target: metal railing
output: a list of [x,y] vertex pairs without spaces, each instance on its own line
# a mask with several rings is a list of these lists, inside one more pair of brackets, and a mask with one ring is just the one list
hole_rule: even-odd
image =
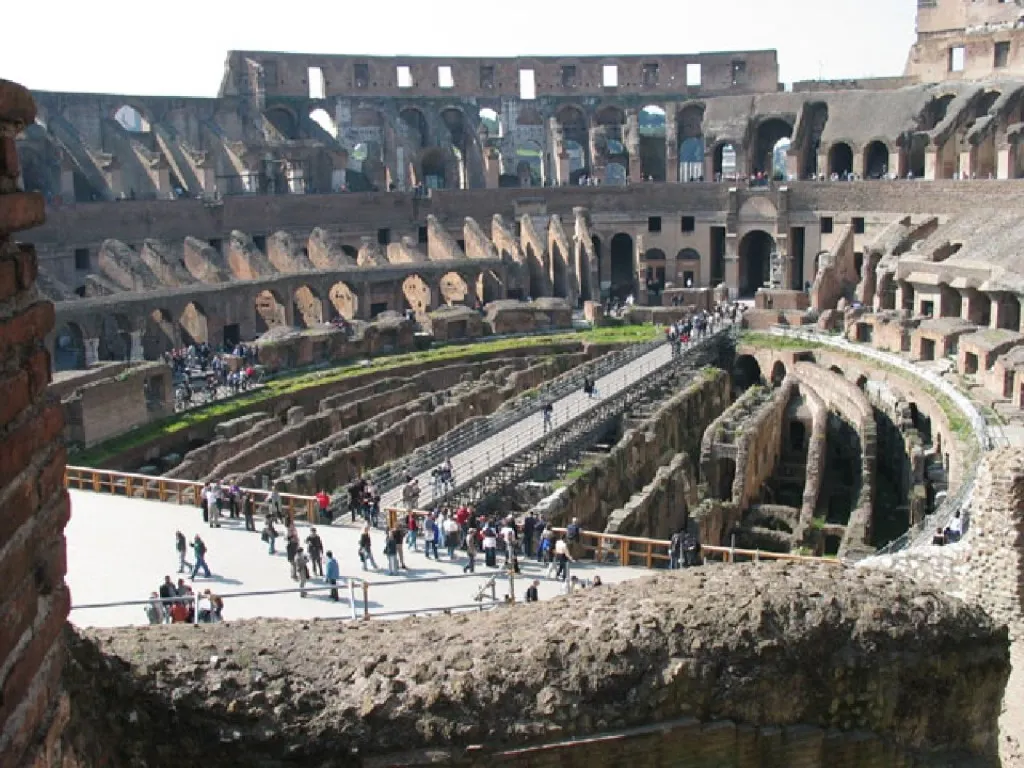
[[[65,488],[165,502],[198,506],[203,483],[189,480],[145,475],[112,470],[73,466],[66,466],[64,476]],[[293,520],[300,516],[314,524],[318,523],[318,504],[315,497],[280,493],[282,514]],[[251,494],[255,499],[267,505],[272,492],[264,489],[241,488],[243,492]]]
[[[971,400],[950,383],[932,372],[913,365],[900,356],[851,342],[844,338],[809,331],[778,327],[774,327],[769,331],[773,335],[803,340],[840,349],[890,365],[928,383],[954,404],[968,420],[973,436],[982,452],[991,450],[997,442],[1005,440],[1001,426],[993,430]],[[899,537],[878,550],[877,555],[890,554],[908,548],[931,545],[931,531],[946,527],[958,510],[966,517],[974,491],[979,461],[974,461],[967,469],[956,492],[947,495],[938,508]],[[993,437],[997,430],[999,439]]]
[[443,464],[445,460],[454,456],[540,411],[547,403],[553,403],[580,389],[585,376],[599,379],[618,369],[623,368],[666,343],[663,338],[655,341],[632,345],[625,349],[608,353],[595,360],[583,364],[536,388],[535,393],[521,394],[489,416],[464,422],[427,445],[367,473],[366,479],[374,484],[382,495],[392,491],[404,482],[405,475],[420,476]]

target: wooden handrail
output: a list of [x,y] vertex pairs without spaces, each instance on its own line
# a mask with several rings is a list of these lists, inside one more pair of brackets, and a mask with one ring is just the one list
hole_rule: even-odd
[[[672,560],[669,553],[670,541],[665,540],[581,530],[580,545],[585,552],[592,554],[595,560],[600,560],[603,552],[611,552],[621,565],[631,565],[634,559],[640,560],[645,567],[652,568],[658,563]],[[833,565],[841,564],[838,559],[777,552],[701,545],[702,554],[722,555],[723,562],[736,562],[736,557],[749,558],[755,561],[770,560],[822,563]],[[420,518],[427,516],[429,512],[416,509],[410,510],[395,506],[384,509],[389,526],[395,526],[402,517],[411,513]],[[564,534],[568,531],[563,527],[551,527],[555,533]]]
[[[115,494],[123,487],[125,496],[156,500],[163,502],[172,501],[178,504],[199,504],[199,493],[205,484],[197,481],[75,466],[66,466],[64,476],[65,488]],[[295,494],[279,493],[283,509],[291,521],[300,513],[311,523],[318,523],[318,505],[315,497]],[[249,493],[259,500],[267,501],[273,491],[263,489],[241,488],[243,492]]]

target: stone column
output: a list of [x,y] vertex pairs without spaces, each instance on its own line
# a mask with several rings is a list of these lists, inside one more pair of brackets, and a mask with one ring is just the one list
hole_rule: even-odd
[[738,237],[736,233],[731,232],[727,232],[726,237],[725,258],[725,281],[730,298],[734,298],[738,295],[739,279]]
[[99,347],[100,339],[96,338],[88,338],[83,340],[85,349],[85,362],[87,368],[99,362]]
[[959,153],[959,171],[962,178],[970,178],[972,174],[976,172],[977,168],[976,155],[976,149],[972,147]]
[[156,179],[157,195],[158,199],[174,199],[176,196],[171,184],[170,177],[169,164],[162,153],[155,169]]
[[924,178],[927,180],[935,180],[939,178],[940,170],[940,161],[939,152],[937,148],[933,146],[929,146],[925,151],[925,173]]
[[287,166],[287,180],[290,194],[304,194],[306,190],[305,186],[304,171],[301,165],[289,163]]
[[126,193],[124,188],[122,171],[119,163],[114,156],[104,170],[107,177],[109,186],[114,199],[121,199]]
[[139,362],[144,360],[144,352],[142,342],[142,331],[130,331],[130,360],[133,362]]
[[996,173],[997,179],[1003,180],[1013,178],[1014,171],[1016,167],[1016,147],[1012,145],[1001,146],[997,149],[996,168]]
[[598,150],[599,138],[604,135],[605,129],[601,126],[592,126],[589,130],[590,153],[591,161],[590,176],[604,184],[606,169],[606,161],[604,157],[599,156]]
[[487,147],[484,154],[485,166],[485,184],[487,189],[496,189],[499,187],[500,167],[500,151],[495,147]]
[[666,125],[665,146],[666,182],[679,182],[680,178],[679,174],[678,139],[678,125],[676,121],[674,112],[667,108],[665,124]]

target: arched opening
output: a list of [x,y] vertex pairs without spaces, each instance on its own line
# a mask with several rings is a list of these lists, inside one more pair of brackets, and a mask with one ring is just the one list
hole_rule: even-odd
[[579,177],[590,174],[590,165],[588,161],[587,149],[589,145],[589,126],[587,118],[583,110],[573,105],[565,105],[558,109],[555,115],[556,120],[561,129],[565,150],[568,156],[569,179],[558,179],[563,183],[579,184]]
[[69,322],[58,328],[55,337],[53,365],[56,371],[64,371],[84,369],[86,365],[86,359],[84,339],[84,335],[81,328],[78,324]]
[[551,242],[551,260],[553,296],[560,298],[568,298],[568,267],[565,255],[562,252],[557,242]]
[[772,367],[771,376],[771,382],[774,387],[777,387],[781,386],[786,377],[786,368],[782,361],[776,361]]
[[543,150],[539,143],[532,141],[527,141],[516,148],[517,168],[516,172],[520,187],[542,186],[544,180],[543,157]]
[[467,188],[468,170],[466,166],[466,160],[473,141],[474,134],[468,130],[465,116],[461,110],[454,108],[448,108],[441,111],[440,116],[449,136],[451,145],[457,161],[457,179],[447,179],[448,183],[452,186],[461,189]]
[[833,177],[843,178],[852,173],[853,167],[853,151],[849,144],[842,142],[836,142],[830,147],[828,156],[829,162],[829,174]]
[[610,294],[612,298],[622,300],[635,292],[634,279],[635,279],[633,239],[628,234],[619,233],[612,237],[610,248],[611,278]]
[[429,145],[428,123],[424,115],[419,109],[409,107],[401,110],[399,114],[399,128],[403,138],[414,150],[418,150]]
[[322,108],[317,108],[311,112],[309,116],[311,120],[321,128],[330,136],[335,139],[338,137],[338,127],[327,111]]
[[876,140],[869,143],[865,149],[864,156],[864,177],[870,179],[882,179],[889,173],[889,150],[885,143]]
[[442,276],[440,283],[440,289],[441,299],[449,305],[462,304],[471,304],[472,296],[471,297],[469,286],[465,278],[460,274],[456,272],[449,272]]
[[402,284],[403,296],[406,310],[410,309],[418,316],[424,315],[432,309],[432,300],[430,287],[422,277],[416,274],[407,276]]
[[104,313],[101,320],[102,327],[98,352],[100,359],[106,361],[129,361],[130,353],[132,344],[131,335],[132,326],[129,318],[121,314],[112,314]]
[[741,297],[748,298],[754,296],[759,288],[763,287],[770,279],[771,256],[775,248],[775,241],[768,233],[761,230],[754,230],[746,234],[739,244],[739,281],[738,290]]
[[699,286],[701,276],[701,266],[700,262],[701,256],[697,250],[690,248],[684,248],[677,253],[676,260],[676,271],[678,287],[683,287],[690,288]]
[[173,320],[169,312],[162,309],[156,309],[147,317],[146,330],[143,336],[143,355],[148,360],[158,360],[164,353],[172,351],[175,347],[175,330]]
[[612,185],[624,185],[628,176],[630,159],[627,149],[623,143],[625,119],[625,113],[621,108],[608,106],[599,111],[595,117],[595,121],[600,128],[597,145],[598,151],[603,157],[606,166],[605,175],[605,183]]
[[293,295],[293,315],[296,325],[305,328],[312,328],[322,325],[325,321],[323,314],[323,302],[309,286],[298,286]]
[[357,317],[359,309],[359,300],[358,295],[347,283],[339,282],[331,286],[328,295],[328,300],[333,312],[331,319],[333,320],[335,316],[340,316],[350,321]]
[[358,250],[354,246],[348,245],[342,245],[341,248],[342,252],[348,257],[355,261],[358,259]]
[[716,181],[729,180],[735,180],[737,176],[737,153],[733,144],[727,142],[718,145],[715,149],[714,153],[713,168]]
[[586,161],[586,155],[583,146],[577,142],[572,140],[566,140],[564,145],[567,158],[569,177],[569,183],[574,185],[579,184],[580,178],[588,173]]
[[272,128],[276,130],[284,140],[296,140],[300,139],[298,128],[298,121],[296,116],[291,109],[281,106],[274,106],[267,109],[264,113],[265,118]]
[[481,124],[486,133],[486,138],[500,138],[502,135],[502,127],[499,118],[498,112],[490,108],[481,108],[478,114]]
[[666,181],[666,114],[664,109],[656,105],[647,105],[639,112],[639,151],[642,175],[645,180],[656,181]]
[[195,302],[190,302],[185,308],[179,320],[179,324],[182,334],[182,340],[185,347],[209,342],[208,323],[207,316],[202,306]]
[[704,106],[694,105],[677,111],[676,116],[678,146],[679,178],[681,182],[704,181],[705,144],[703,129]]
[[126,104],[118,108],[114,114],[114,119],[125,131],[133,133],[142,133],[149,132],[151,128],[149,122],[138,109]]
[[733,494],[733,486],[735,481],[736,469],[736,461],[730,458],[725,458],[718,460],[718,479],[717,498],[721,501],[731,501]]
[[272,290],[262,290],[255,296],[256,324],[255,322],[257,335],[263,333],[270,329],[286,324],[286,314],[284,304]]
[[751,175],[762,174],[767,177],[780,180],[786,179],[786,152],[789,148],[792,134],[792,126],[786,121],[776,118],[770,118],[758,124],[754,145],[751,170]]
[[480,275],[477,282],[477,294],[481,299],[484,304],[501,299],[503,292],[503,285],[501,280],[497,273],[492,270],[483,270]]
[[609,162],[606,167],[605,176],[605,184],[615,186],[623,186],[627,184],[628,171],[628,167],[622,163],[618,162]]
[[736,358],[732,371],[732,389],[735,397],[744,392],[751,387],[760,384],[763,376],[758,361],[751,355],[741,355]]
[[445,163],[443,151],[439,148],[432,148],[424,151],[421,161],[423,180],[424,186],[431,189],[443,189],[446,185]]

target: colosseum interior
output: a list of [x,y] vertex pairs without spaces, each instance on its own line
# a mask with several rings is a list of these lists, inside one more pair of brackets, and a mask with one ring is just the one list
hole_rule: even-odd
[[[1017,3],[920,0],[916,39],[901,76],[781,84],[775,50],[648,56],[428,58],[229,51],[216,98],[42,92],[0,80],[0,507],[0,570],[6,590],[0,634],[0,765],[47,767],[203,765],[476,766],[1024,766],[1024,260],[1024,12]],[[330,491],[333,527],[348,527],[347,489],[361,477],[376,484],[393,525],[405,476],[427,477],[440,460],[455,457],[458,483],[424,494],[429,502],[583,529],[576,559],[658,574],[543,602],[388,621],[285,620],[271,614],[207,625],[82,627],[70,587],[68,515],[89,494],[196,504],[206,483],[235,485],[315,510],[315,493]],[[258,370],[255,387],[185,403],[179,351],[209,346],[230,371]],[[700,568],[669,569],[671,536],[686,531],[703,547]],[[676,354],[663,329],[716,319]],[[544,404],[554,404],[555,424],[537,427]],[[601,382],[597,398],[579,395],[584,380]]]

